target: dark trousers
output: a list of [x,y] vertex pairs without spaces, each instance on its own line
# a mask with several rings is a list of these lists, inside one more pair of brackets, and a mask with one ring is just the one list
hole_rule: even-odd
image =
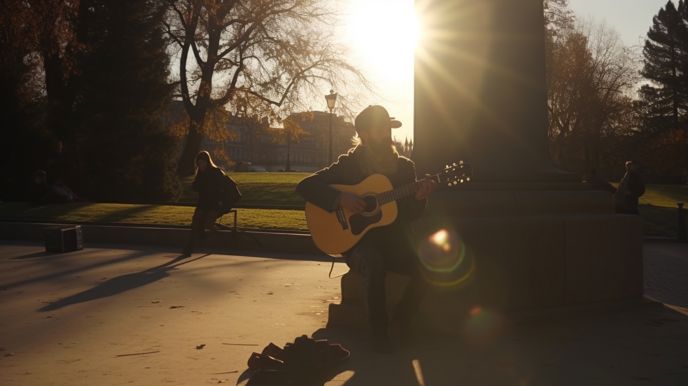
[[191,230],[185,250],[186,253],[191,253],[201,238],[203,237],[205,230],[210,228],[220,216],[216,209],[211,209],[196,207],[192,219]]
[[395,308],[393,317],[403,323],[409,323],[417,312],[421,300],[426,291],[426,285],[421,276],[419,263],[411,243],[406,235],[402,232],[386,232],[376,233],[372,231],[367,235],[350,251],[345,254],[347,263],[352,270],[363,275],[367,301],[369,321],[372,333],[378,335],[387,333],[389,319],[387,314],[385,281],[387,271],[409,276],[411,280],[404,292],[401,300]]

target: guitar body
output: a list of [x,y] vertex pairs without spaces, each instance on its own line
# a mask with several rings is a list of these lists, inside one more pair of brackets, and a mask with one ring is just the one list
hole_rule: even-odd
[[314,242],[319,249],[328,254],[340,254],[352,248],[371,229],[388,225],[396,220],[398,212],[396,201],[392,201],[379,206],[374,195],[394,189],[388,178],[380,174],[373,174],[356,185],[330,185],[340,191],[353,193],[364,198],[367,204],[364,213],[353,214],[343,208],[332,212],[327,211],[309,202],[306,203],[305,210],[306,219]]
[[[304,210],[313,241],[318,248],[327,254],[336,255],[347,251],[354,247],[368,231],[374,228],[385,226],[391,224],[396,220],[398,213],[396,201],[402,198],[412,196],[416,193],[420,182],[416,181],[394,188],[388,178],[380,174],[373,174],[357,184],[351,185],[330,185],[339,191],[352,193],[362,198],[366,202],[365,210],[361,213],[354,214],[342,208],[329,212],[307,201]],[[433,176],[425,176],[426,179],[431,178],[440,187],[454,187],[460,184],[470,181],[470,167],[462,161],[449,164],[439,173]]]

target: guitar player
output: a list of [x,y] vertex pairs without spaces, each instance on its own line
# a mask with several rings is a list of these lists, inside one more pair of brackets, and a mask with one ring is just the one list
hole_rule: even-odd
[[[373,348],[381,352],[390,352],[394,349],[389,333],[389,322],[386,307],[385,277],[387,270],[409,276],[411,281],[393,313],[391,323],[398,323],[402,341],[408,338],[411,325],[426,286],[420,274],[420,266],[413,245],[409,223],[420,215],[425,207],[427,197],[437,188],[437,183],[431,178],[427,177],[420,181],[416,194],[398,201],[398,216],[392,224],[374,229],[365,234],[355,246],[343,254],[349,267],[363,275],[364,279]],[[415,165],[411,160],[398,154],[393,144],[391,130],[401,126],[401,122],[391,117],[384,107],[372,104],[360,112],[354,121],[358,138],[354,139],[357,144],[333,164],[307,177],[298,184],[296,190],[304,199],[329,212],[342,208],[357,214],[366,210],[365,200],[353,193],[339,191],[329,185],[338,184],[351,185],[356,184],[373,174],[381,174],[387,177],[394,187],[404,185],[416,181]]]

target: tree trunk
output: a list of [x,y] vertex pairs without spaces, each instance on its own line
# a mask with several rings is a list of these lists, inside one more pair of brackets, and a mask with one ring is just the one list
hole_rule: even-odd
[[200,150],[203,130],[206,114],[210,107],[211,102],[210,91],[212,88],[212,72],[208,71],[203,71],[197,99],[195,106],[191,105],[190,100],[188,104],[191,108],[187,107],[187,112],[190,118],[190,122],[189,129],[184,147],[177,168],[179,177],[189,176],[193,174],[195,170],[195,158]]
[[69,91],[63,68],[64,68],[62,61],[57,54],[44,54],[44,66],[48,104],[48,124],[58,140],[63,140],[72,136],[71,129],[67,124],[71,111],[71,107],[73,98]]
[[683,130],[684,134],[683,138],[684,144],[684,166],[683,171],[684,175],[681,177],[684,177],[684,180],[680,182],[688,185],[688,120],[685,121]]
[[202,117],[199,121],[199,118],[193,119],[193,117],[190,121],[189,129],[181,156],[180,156],[177,170],[179,176],[183,177],[192,175],[195,171],[195,158],[200,150],[202,137],[201,128],[203,125]]

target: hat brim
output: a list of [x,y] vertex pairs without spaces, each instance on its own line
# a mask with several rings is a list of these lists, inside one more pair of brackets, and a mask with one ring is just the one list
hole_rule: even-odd
[[394,119],[396,118],[391,117],[390,120],[390,128],[394,129],[399,128],[403,125],[402,124],[401,121]]

